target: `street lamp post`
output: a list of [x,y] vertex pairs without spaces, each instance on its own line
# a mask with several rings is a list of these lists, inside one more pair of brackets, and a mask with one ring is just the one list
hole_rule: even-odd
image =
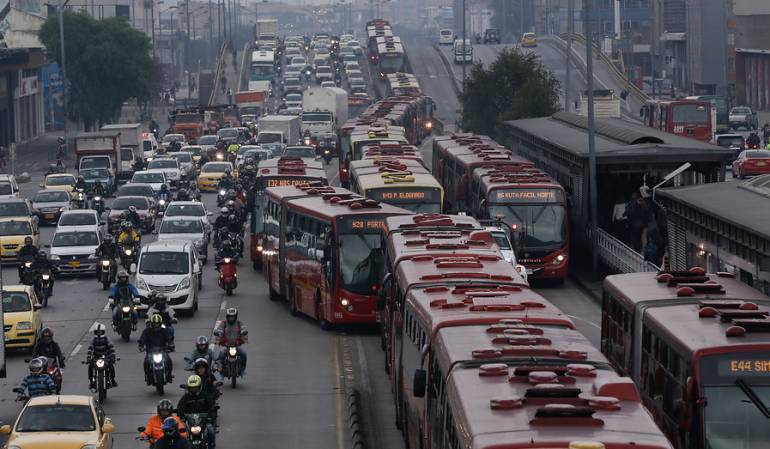
[[595,131],[593,62],[593,49],[592,16],[591,18],[593,0],[584,0],[585,18],[586,56],[587,106],[587,114],[589,161],[589,190],[590,212],[590,221],[592,256],[592,264],[593,272],[598,276],[599,263],[597,246],[598,206],[596,151],[595,150]]
[[462,0],[462,63],[462,92],[464,93],[465,88],[466,74],[466,60],[465,62],[466,54],[466,0]]
[[63,101],[64,123],[64,139],[66,144],[68,137],[68,101],[66,69],[65,41],[64,38],[64,16],[63,11],[64,5],[62,0],[58,0],[58,8],[59,30],[61,58],[61,71],[63,91]]

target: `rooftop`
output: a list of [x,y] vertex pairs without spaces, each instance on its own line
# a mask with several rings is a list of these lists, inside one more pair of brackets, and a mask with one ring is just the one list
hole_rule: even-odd
[[527,288],[528,284],[519,274],[513,265],[497,255],[478,255],[438,256],[424,255],[400,262],[396,271],[399,284],[402,292],[406,293],[411,287],[419,285],[425,286],[437,284],[470,285],[506,285],[519,286]]

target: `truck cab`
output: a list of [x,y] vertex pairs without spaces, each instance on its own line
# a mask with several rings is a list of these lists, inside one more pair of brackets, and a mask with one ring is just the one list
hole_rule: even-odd
[[178,111],[173,118],[173,124],[172,128],[174,133],[183,134],[187,143],[195,143],[199,137],[203,134],[204,125],[203,116],[199,111]]

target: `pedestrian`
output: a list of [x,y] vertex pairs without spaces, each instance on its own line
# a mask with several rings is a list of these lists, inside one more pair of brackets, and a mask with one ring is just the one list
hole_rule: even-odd
[[228,88],[227,91],[228,103],[231,104],[233,103],[233,92],[231,88]]
[[636,252],[641,252],[644,247],[644,232],[648,224],[652,218],[652,214],[649,202],[649,188],[645,185],[640,188],[638,192],[634,192],[630,201],[626,209],[626,216],[628,220],[628,224],[630,235],[630,245]]
[[628,237],[627,228],[627,219],[626,214],[627,204],[624,200],[623,195],[619,192],[617,192],[612,214],[612,228],[611,226],[612,234],[621,241],[626,241]]

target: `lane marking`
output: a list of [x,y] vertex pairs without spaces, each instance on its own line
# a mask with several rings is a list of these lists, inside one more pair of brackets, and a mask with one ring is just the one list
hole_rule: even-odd
[[225,300],[221,301],[220,310],[224,311],[227,307],[227,301]]
[[341,383],[342,372],[340,366],[339,342],[339,338],[336,334],[332,336],[332,341],[335,372],[335,388],[337,392],[335,396],[335,409],[336,417],[337,439],[337,445],[338,449],[344,449],[343,423],[342,422],[342,397],[343,393]]
[[108,303],[106,304],[105,305],[105,306],[102,311],[105,312],[109,311],[110,309],[110,304]]
[[83,345],[81,344],[77,344],[69,356],[70,358],[75,356],[82,348]]

